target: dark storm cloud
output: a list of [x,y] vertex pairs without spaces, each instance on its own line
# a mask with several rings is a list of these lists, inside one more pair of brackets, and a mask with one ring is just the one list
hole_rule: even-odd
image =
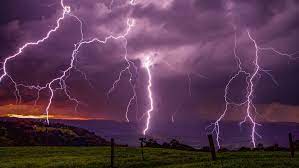
[[46,0],[48,1],[40,0],[21,1],[19,0],[5,0],[7,1],[3,1],[0,7],[0,24],[7,24],[7,23],[12,21],[13,20],[19,20],[24,23],[25,21],[39,20],[44,17],[44,18],[48,18],[49,17],[58,9],[59,3],[58,4],[56,0]]
[[[145,96],[146,73],[140,65],[143,57],[150,52],[155,52],[155,64],[152,69],[155,81],[153,87],[157,103],[155,115],[161,114],[160,119],[168,119],[178,108],[183,109],[177,117],[199,119],[205,118],[214,119],[222,109],[224,87],[230,76],[237,69],[233,55],[234,37],[236,31],[238,42],[238,52],[247,69],[252,69],[252,63],[254,48],[246,33],[247,29],[251,31],[260,46],[267,47],[273,47],[284,52],[293,52],[297,51],[299,25],[298,20],[298,2],[294,0],[234,0],[228,1],[220,0],[216,1],[208,0],[158,0],[140,1],[133,7],[122,1],[116,1],[110,7],[110,1],[90,1],[65,0],[65,3],[70,4],[75,15],[83,21],[83,29],[86,40],[95,36],[101,39],[112,33],[116,35],[124,33],[127,26],[127,19],[132,18],[136,19],[136,24],[128,36],[128,55],[139,67],[139,73],[134,76],[137,80],[137,88],[140,99],[139,104],[139,115],[148,106]],[[107,45],[95,44],[83,46],[78,55],[78,59],[76,63],[77,70],[72,71],[72,75],[68,80],[72,94],[80,98],[87,105],[80,108],[91,113],[99,113],[114,119],[123,119],[127,99],[131,94],[126,75],[121,81],[121,85],[108,101],[105,95],[121,68],[125,66],[124,58],[124,41],[109,41]],[[31,84],[37,83],[42,84],[60,73],[68,64],[74,44],[80,40],[79,24],[75,19],[70,17],[63,22],[62,28],[45,43],[38,47],[30,48],[19,58],[9,64],[9,69],[17,80]],[[0,52],[0,59],[15,52],[17,47],[30,40],[35,40],[43,36],[55,23],[55,19],[62,13],[58,0],[46,1],[39,0],[19,1],[15,0],[4,3],[0,22],[0,37],[2,45]],[[278,87],[272,84],[268,76],[262,76],[257,86],[255,101],[258,105],[275,103],[298,105],[297,95],[299,95],[298,80],[294,78],[298,71],[298,65],[295,61],[289,64],[288,59],[269,52],[262,52],[261,64],[264,69],[271,69],[273,74],[279,83]],[[242,86],[242,79],[234,83],[233,95],[239,100],[244,94]],[[188,94],[188,73],[192,81],[191,85],[192,97]],[[93,87],[91,87],[78,70],[86,73],[89,80]],[[56,102],[61,102],[66,98],[58,96]],[[44,92],[43,99],[47,99],[48,93]],[[129,116],[134,119],[134,109]]]
[[[211,40],[215,40],[218,38],[222,38],[227,33],[229,28],[225,16],[224,10],[211,10],[209,9],[201,11],[194,3],[193,1],[174,1],[168,8],[164,9],[160,9],[159,6],[152,5],[137,7],[134,12],[134,16],[142,20],[150,22],[147,24],[149,32],[152,28],[154,32],[150,32],[147,34],[143,34],[142,30],[139,35],[138,33],[137,42],[139,36],[148,36],[149,39],[144,40],[149,41],[149,45],[150,44],[158,46],[162,45],[169,46],[174,45],[176,46],[200,43],[205,43]],[[154,28],[159,29],[156,32]],[[153,39],[156,37],[160,37],[161,38]],[[152,43],[151,42],[152,40],[156,40]]]

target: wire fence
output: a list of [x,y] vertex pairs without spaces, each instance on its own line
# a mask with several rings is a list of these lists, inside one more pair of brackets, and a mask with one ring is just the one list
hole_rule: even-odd
[[[171,158],[172,154],[171,152],[167,152],[165,151],[161,153],[146,153],[151,151],[147,151],[149,150],[144,151],[145,138],[141,138],[139,139],[140,145],[139,147],[131,148],[123,148],[115,144],[115,140],[111,137],[111,145],[110,150],[111,148],[110,163],[110,167],[113,168],[117,165],[122,164],[123,160],[123,158],[138,158],[139,162],[141,162],[147,160],[152,159],[152,161],[157,161],[157,158],[161,155],[168,154]],[[210,155],[209,160],[211,163],[208,164],[217,164],[219,168],[220,167],[225,167],[231,160],[225,159],[227,158],[222,156],[225,155],[225,151],[217,150],[215,147],[214,141],[212,135],[208,135],[209,149],[207,152],[211,153],[206,155]],[[298,137],[296,137],[294,133],[290,133],[286,136],[286,140],[288,137],[289,144],[289,148],[284,148],[284,150],[289,150],[289,158],[294,158],[296,146],[298,142]],[[248,163],[245,164],[255,164],[250,161],[251,157],[245,156],[247,157],[242,160]],[[198,152],[200,151],[202,154],[202,150],[201,150],[196,150],[192,152]],[[232,158],[230,159],[241,160],[237,157],[234,157],[236,158]],[[280,149],[276,148],[278,149],[272,149],[275,151]],[[261,150],[259,149],[250,149],[253,150]],[[191,156],[191,159],[196,159],[197,157],[192,158]],[[152,156],[152,154],[158,155],[156,156]],[[219,154],[222,157],[218,157]],[[127,151],[130,150],[132,151]],[[200,158],[199,161],[200,163]]]

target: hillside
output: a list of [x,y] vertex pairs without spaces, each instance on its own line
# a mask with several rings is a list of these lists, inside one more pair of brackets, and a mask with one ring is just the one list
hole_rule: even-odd
[[57,123],[53,123],[49,125],[42,122],[27,120],[4,120],[3,118],[0,122],[0,146],[104,146],[109,145],[109,142],[99,136],[95,135],[96,134],[85,129],[75,127]]
[[[199,120],[192,122],[182,122],[178,121],[174,123],[168,122],[164,122],[156,123],[152,125],[148,135],[152,138],[158,140],[159,143],[167,142],[171,139],[176,139],[185,144],[198,148],[208,145],[207,130],[205,129],[212,121]],[[132,123],[100,120],[74,121],[70,120],[52,120],[51,122],[61,123],[90,130],[94,132],[98,135],[102,136],[108,139],[112,137],[122,143],[127,144],[130,146],[139,146],[138,138],[142,137],[142,132],[143,124],[140,125]],[[288,147],[288,133],[290,132],[294,134],[294,139],[299,140],[299,123],[282,123],[279,122],[275,123],[260,123],[262,126],[257,127],[257,131],[263,138],[257,138],[257,143],[261,143],[265,146],[270,146],[275,144],[279,144],[279,146]],[[244,124],[241,128],[238,122],[229,121],[221,123],[221,134],[220,132],[222,146],[231,149],[237,149],[243,146],[251,147],[250,138],[251,129],[249,124]]]

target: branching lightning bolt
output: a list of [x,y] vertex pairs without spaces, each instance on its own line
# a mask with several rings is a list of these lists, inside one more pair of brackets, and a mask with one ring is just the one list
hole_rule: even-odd
[[[21,103],[21,97],[20,92],[18,88],[20,87],[24,87],[28,89],[32,89],[37,90],[38,94],[35,103],[35,105],[40,96],[40,93],[42,90],[49,89],[50,95],[45,111],[47,116],[46,120],[49,125],[49,113],[56,90],[63,90],[68,99],[76,103],[76,108],[80,102],[80,101],[70,95],[70,93],[67,88],[66,80],[70,75],[71,70],[76,68],[74,64],[76,60],[76,57],[81,47],[86,44],[95,43],[106,44],[109,39],[117,40],[122,39],[126,40],[126,37],[129,33],[134,24],[134,19],[128,19],[127,24],[127,29],[125,33],[121,35],[117,36],[109,35],[103,40],[97,39],[99,38],[94,38],[90,40],[84,40],[82,22],[79,18],[71,13],[71,7],[64,4],[64,0],[60,0],[60,4],[63,10],[62,14],[56,21],[56,25],[54,28],[47,32],[46,36],[37,41],[25,43],[22,47],[19,48],[17,53],[6,58],[2,64],[2,68],[0,68],[3,72],[0,77],[0,83],[4,81],[2,80],[6,77],[13,82],[15,88],[15,92],[17,103]],[[22,54],[25,49],[32,46],[36,46],[44,42],[50,38],[53,33],[57,32],[61,25],[61,22],[67,17],[65,16],[69,16],[75,18],[80,24],[81,40],[74,45],[74,49],[72,53],[71,60],[68,67],[62,71],[61,75],[53,79],[48,83],[44,86],[34,85],[29,85],[17,83],[12,77],[7,70],[7,65],[9,61],[11,61]],[[130,5],[134,5],[134,1],[130,1]],[[60,87],[54,87],[57,83]]]
[[61,76],[52,80],[52,81],[44,86],[29,86],[24,84],[20,84],[15,81],[8,72],[7,69],[7,65],[9,61],[11,61],[22,54],[25,49],[31,46],[35,46],[40,44],[44,42],[48,39],[49,39],[51,35],[57,31],[60,27],[61,23],[66,17],[66,15],[72,16],[74,16],[70,14],[71,10],[70,6],[65,6],[63,0],[61,0],[60,3],[63,10],[62,16],[57,19],[55,28],[51,29],[46,35],[46,36],[35,42],[29,42],[24,45],[18,49],[18,52],[13,55],[8,57],[4,60],[2,70],[3,68],[3,73],[0,77],[0,81],[1,83],[6,76],[10,81],[12,81],[15,87],[15,92],[17,100],[17,102],[21,102],[21,98],[20,94],[19,87],[23,87],[31,89],[35,89],[38,90],[38,99],[39,97],[39,92],[47,88],[49,88],[51,93],[50,99],[48,104],[46,108],[47,120],[48,124],[49,123],[48,116],[50,105],[51,105],[54,94],[54,90],[53,90],[52,86],[54,82],[59,81],[59,83],[61,87],[61,89],[63,88],[69,99],[70,97],[72,101],[76,101],[78,103],[79,101],[74,98],[71,98],[71,97],[67,91],[65,84],[65,82],[63,79],[66,75],[66,74],[72,67],[75,54],[73,54],[71,63],[69,68],[63,72]]
[[259,56],[258,47],[255,40],[252,38],[248,30],[247,32],[248,36],[253,43],[254,43],[255,51],[255,55],[254,64],[255,68],[249,79],[249,88],[248,86],[247,91],[246,110],[246,116],[242,122],[240,122],[240,125],[242,125],[248,118],[252,125],[251,136],[251,144],[252,142],[254,149],[256,146],[256,137],[254,136],[259,135],[256,131],[256,126],[257,124],[254,118],[252,110],[253,108],[255,112],[256,110],[256,108],[253,103],[254,91],[254,81],[258,74],[261,68],[260,69],[259,60]]
[[136,74],[137,72],[137,67],[134,62],[128,59],[127,50],[127,41],[125,37],[124,35],[125,45],[124,43],[125,54],[124,58],[126,62],[127,66],[123,69],[120,72],[117,79],[114,82],[112,86],[109,90],[107,94],[107,98],[113,92],[119,83],[124,73],[128,72],[129,74],[129,83],[132,89],[133,94],[131,98],[130,98],[128,103],[126,109],[125,115],[127,123],[128,122],[130,122],[128,115],[130,108],[134,101],[135,101],[137,105],[137,98],[136,87],[134,83],[133,82],[133,76],[134,72],[132,72],[132,67],[134,70]]
[[241,75],[250,76],[250,73],[245,71],[242,67],[242,63],[240,57],[238,57],[237,52],[237,36],[235,32],[235,35],[234,50],[234,54],[235,60],[238,66],[238,70],[229,80],[225,87],[224,99],[225,103],[225,108],[223,112],[217,120],[209,126],[207,128],[214,126],[213,130],[211,131],[214,132],[216,135],[216,139],[218,147],[220,148],[220,135],[219,137],[220,131],[220,122],[225,116],[227,112],[230,105],[241,105],[246,103],[247,102],[243,102],[239,104],[237,103],[232,102],[228,96],[231,83],[237,78]]
[[[220,139],[220,123],[224,118],[227,112],[230,105],[239,106],[246,106],[246,114],[244,118],[240,123],[240,126],[248,120],[251,124],[251,142],[254,148],[256,147],[256,136],[261,137],[256,131],[256,126],[260,125],[255,120],[254,113],[257,113],[256,108],[253,102],[255,82],[260,75],[261,71],[267,75],[270,76],[271,80],[278,86],[278,83],[270,72],[271,71],[263,69],[260,65],[259,59],[260,55],[259,52],[263,50],[269,50],[276,54],[283,56],[287,56],[290,60],[298,59],[294,57],[298,52],[292,53],[294,54],[289,54],[283,53],[273,48],[263,48],[259,47],[255,39],[251,35],[249,30],[247,30],[247,35],[250,41],[254,44],[255,51],[254,62],[253,60],[254,67],[254,71],[250,73],[250,72],[246,71],[242,66],[242,62],[240,58],[237,54],[237,36],[235,32],[234,55],[234,56],[238,66],[238,70],[229,80],[225,87],[225,91],[224,96],[225,106],[224,110],[218,119],[213,123],[206,128],[213,127],[212,132],[216,134],[216,139],[218,147],[221,148]],[[247,87],[246,88],[247,93],[246,94],[246,99],[242,102],[237,103],[232,101],[229,97],[229,92],[232,82],[236,79],[243,74],[246,78]]]
[[[127,64],[125,68],[120,71],[118,77],[114,82],[112,85],[112,87],[108,90],[107,95],[108,99],[110,95],[113,91],[114,91],[120,82],[123,75],[127,72],[129,75],[129,83],[131,87],[133,94],[129,100],[126,108],[125,117],[127,122],[130,122],[128,115],[130,109],[133,104],[134,100],[137,108],[138,110],[138,100],[136,90],[136,86],[134,82],[133,81],[134,72],[136,73],[137,73],[137,67],[134,62],[128,59],[127,45],[127,41],[126,36],[127,36],[129,32],[128,32],[122,36],[122,38],[124,41],[124,47],[125,53],[124,58]],[[127,24],[130,29],[134,24],[134,20],[128,20]],[[131,6],[136,5],[136,4],[135,0],[130,0],[129,3]],[[111,0],[110,7],[111,10],[114,2],[114,0]],[[134,69],[134,71],[133,73],[132,69]],[[137,111],[138,111],[137,109],[136,113],[137,115]]]
[[260,55],[260,51],[265,50],[269,50],[279,55],[283,56],[287,56],[287,57],[292,60],[297,58],[293,57],[297,52],[290,54],[283,53],[273,48],[263,48],[259,47],[256,41],[252,36],[249,30],[247,30],[247,35],[254,45],[255,51],[254,64],[255,68],[254,71],[249,79],[248,84],[249,82],[249,86],[247,89],[246,111],[246,115],[244,119],[240,124],[241,125],[247,121],[248,119],[251,124],[252,124],[251,135],[251,144],[252,142],[254,149],[256,146],[256,136],[262,137],[256,132],[256,126],[259,125],[255,120],[254,115],[253,117],[253,112],[256,113],[256,107],[255,107],[253,102],[254,94],[254,86],[255,86],[254,82],[260,72],[264,72],[265,74],[269,75],[274,83],[278,85],[277,81],[273,79],[275,78],[269,72],[269,71],[263,69],[260,65],[259,59]]

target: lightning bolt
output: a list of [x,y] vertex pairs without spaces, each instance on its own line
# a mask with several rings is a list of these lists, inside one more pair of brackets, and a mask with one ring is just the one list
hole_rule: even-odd
[[[50,90],[50,95],[45,111],[47,117],[46,118],[47,123],[49,124],[49,112],[52,105],[53,100],[56,91],[60,90],[64,91],[65,94],[69,100],[76,103],[76,109],[80,101],[72,97],[69,92],[67,87],[66,80],[70,75],[71,70],[76,68],[74,64],[76,60],[77,55],[81,47],[85,45],[93,43],[106,44],[108,40],[117,40],[122,39],[126,41],[126,37],[129,33],[135,22],[135,19],[127,19],[127,31],[123,34],[118,36],[110,35],[101,40],[97,38],[93,38],[90,40],[84,40],[83,31],[83,23],[78,17],[71,13],[71,7],[64,4],[64,0],[60,0],[60,4],[63,10],[62,14],[56,21],[56,26],[52,29],[47,32],[46,36],[42,37],[41,39],[34,42],[28,42],[21,46],[15,54],[10,56],[6,58],[2,64],[2,68],[0,68],[3,72],[0,77],[0,84],[6,76],[14,85],[17,103],[21,103],[21,97],[19,87],[22,87],[33,90],[37,90],[37,98],[35,104],[38,100],[40,96],[40,92],[46,89]],[[57,32],[57,31],[61,26],[61,22],[66,19],[66,15],[76,19],[80,25],[81,38],[79,42],[74,45],[74,49],[71,56],[71,60],[67,68],[61,72],[61,75],[53,79],[48,83],[43,86],[35,85],[29,85],[17,83],[12,77],[7,70],[7,64],[22,54],[24,50],[30,47],[39,45],[49,39],[53,33]],[[129,3],[131,5],[135,5],[134,1],[131,0]],[[57,85],[60,87],[55,87]]]
[[254,45],[255,51],[254,64],[255,68],[253,73],[251,75],[248,82],[249,83],[249,87],[247,89],[246,111],[246,115],[243,121],[240,122],[240,126],[241,125],[247,121],[248,119],[252,126],[251,133],[251,144],[252,142],[254,149],[256,146],[256,136],[261,137],[256,131],[256,126],[259,125],[255,120],[252,112],[257,113],[256,108],[253,103],[254,93],[254,82],[260,72],[263,72],[270,76],[272,80],[275,84],[279,84],[274,79],[273,75],[272,75],[267,71],[262,68],[261,68],[259,60],[260,55],[260,51],[265,50],[269,50],[275,53],[276,54],[283,56],[287,56],[287,57],[292,60],[297,58],[293,57],[297,52],[292,54],[288,54],[280,52],[273,48],[265,48],[259,47],[256,41],[252,36],[249,30],[247,30],[247,34],[249,38]]
[[175,121],[175,117],[178,112],[182,106],[182,104],[179,106],[178,107],[175,111],[171,116],[171,122],[174,123]]
[[238,71],[230,78],[225,87],[224,95],[225,107],[224,111],[222,113],[218,119],[213,123],[206,128],[211,128],[209,127],[214,126],[212,132],[216,134],[216,139],[218,147],[221,148],[220,141],[220,122],[225,116],[228,111],[229,106],[232,105],[238,105],[240,106],[246,103],[247,102],[238,103],[232,102],[229,97],[229,90],[232,82],[239,77],[239,76],[244,75],[247,77],[250,76],[250,73],[245,71],[242,67],[242,63],[240,58],[237,54],[237,36],[235,32],[234,48],[233,53],[234,51],[234,57],[238,67]]
[[241,125],[244,123],[249,119],[250,123],[252,124],[251,135],[251,144],[252,142],[254,149],[256,146],[256,137],[254,136],[259,135],[256,131],[256,127],[257,123],[255,121],[252,110],[253,108],[255,112],[256,110],[256,108],[253,103],[253,99],[254,95],[253,96],[254,90],[254,81],[256,78],[261,69],[259,63],[259,54],[258,47],[256,42],[251,36],[249,31],[247,29],[247,32],[248,36],[253,43],[254,43],[255,51],[255,55],[254,64],[255,68],[254,71],[249,78],[249,88],[248,86],[247,91],[246,110],[246,116],[242,122],[240,122],[240,126]]
[[[127,65],[120,71],[117,79],[113,82],[112,87],[108,90],[107,95],[108,100],[111,94],[116,88],[119,84],[123,75],[127,72],[129,75],[129,83],[132,90],[133,94],[130,98],[127,105],[125,113],[125,118],[127,122],[130,122],[128,115],[131,107],[133,104],[134,101],[136,105],[136,115],[137,117],[138,105],[138,100],[136,90],[136,86],[134,80],[133,82],[134,73],[137,73],[137,67],[134,62],[128,59],[127,44],[128,43],[127,40],[126,36],[129,34],[127,33],[123,35],[122,38],[124,41],[124,47],[125,53],[124,58]],[[131,22],[128,20],[127,24],[130,29],[134,24],[135,23],[134,20],[131,20]],[[129,4],[133,6],[136,5],[136,1],[134,0],[130,0],[129,3]],[[114,2],[114,1],[115,0],[111,0],[110,4],[110,8],[111,10]],[[134,71],[133,73],[132,69],[133,67]]]
[[144,60],[143,66],[146,70],[148,77],[148,84],[147,89],[149,102],[150,106],[146,113],[147,114],[146,125],[146,126],[143,131],[143,135],[147,135],[146,134],[148,130],[150,125],[151,115],[151,114],[154,109],[154,103],[152,93],[151,86],[152,88],[152,80],[151,67],[153,63],[150,57],[148,57],[150,56],[146,57],[145,62]]
[[188,89],[189,95],[191,98],[192,94],[191,87],[192,83],[192,79],[190,73],[187,74],[188,80]]
[[[256,41],[252,36],[249,30],[246,31],[247,35],[249,39],[254,45],[255,50],[255,54],[253,64],[254,64],[254,68],[253,72],[249,72],[245,70],[242,66],[242,62],[240,58],[237,54],[237,35],[235,32],[234,45],[234,57],[237,64],[238,69],[236,73],[230,78],[225,87],[224,94],[225,107],[219,118],[213,123],[209,125],[206,129],[213,128],[211,132],[216,134],[216,139],[219,150],[221,148],[220,139],[220,123],[226,115],[230,106],[246,106],[246,114],[243,120],[240,122],[240,126],[247,121],[249,121],[251,125],[251,142],[254,148],[256,147],[256,136],[261,137],[256,130],[256,126],[262,126],[256,122],[254,114],[258,112],[253,102],[255,82],[261,74],[259,73],[263,73],[269,76],[274,83],[278,86],[278,83],[273,76],[269,71],[264,69],[260,66],[260,62],[259,60],[260,56],[260,52],[263,51],[269,50],[276,54],[281,56],[285,56],[292,60],[298,59],[294,57],[298,52],[291,54],[284,53],[277,50],[273,48],[263,48],[258,45]],[[229,96],[229,92],[232,82],[238,78],[243,75],[246,77],[246,91],[247,91],[245,100],[241,102],[233,102]]]
[[130,98],[126,108],[125,117],[127,122],[130,122],[128,115],[130,108],[134,101],[137,105],[137,100],[136,87],[135,83],[133,81],[133,74],[132,67],[135,71],[136,74],[137,72],[137,67],[134,62],[128,59],[127,50],[127,40],[124,36],[125,42],[124,47],[125,51],[125,55],[124,58],[127,64],[127,66],[123,69],[120,72],[117,79],[114,82],[112,86],[109,90],[107,94],[107,97],[109,97],[111,93],[115,90],[118,85],[119,84],[124,73],[128,72],[129,74],[129,83],[131,87],[133,94],[131,98]]
[[[70,67],[64,71],[60,77],[54,79],[49,83],[44,86],[29,86],[24,84],[20,84],[15,81],[12,77],[7,70],[7,64],[14,59],[22,54],[25,49],[32,46],[36,46],[46,41],[54,33],[60,28],[61,22],[65,19],[67,15],[74,17],[77,19],[79,19],[71,14],[71,10],[70,6],[68,6],[64,5],[64,0],[60,0],[60,4],[63,10],[62,15],[58,18],[56,22],[56,26],[47,33],[44,37],[37,41],[33,42],[28,42],[19,48],[17,53],[6,58],[2,64],[3,65],[2,67],[3,73],[0,77],[0,82],[3,82],[3,79],[6,77],[14,84],[15,88],[15,92],[17,103],[19,103],[22,101],[19,89],[19,87],[24,87],[30,89],[34,89],[38,90],[38,99],[39,97],[39,92],[47,88],[49,88],[51,93],[50,99],[48,104],[46,108],[46,112],[47,116],[48,116],[49,109],[54,95],[53,84],[57,81],[59,81],[59,85],[61,86],[60,90],[61,89],[63,88],[68,98],[73,101],[80,102],[76,99],[71,97],[68,92],[66,87],[65,82],[63,79],[69,71],[73,66],[74,55],[73,53],[71,64],[70,62]],[[47,118],[47,122],[49,123],[48,117]]]

